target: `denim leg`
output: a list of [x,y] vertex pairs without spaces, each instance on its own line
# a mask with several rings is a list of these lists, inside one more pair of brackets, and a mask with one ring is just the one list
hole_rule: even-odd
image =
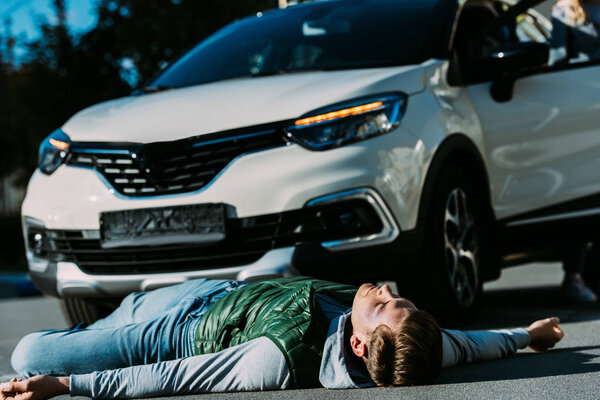
[[11,361],[14,369],[23,376],[31,376],[40,374],[51,375],[68,375],[72,373],[88,373],[94,371],[121,368],[134,365],[146,364],[189,356],[185,351],[188,346],[187,339],[181,336],[188,310],[196,306],[193,301],[186,301],[182,307],[169,311],[160,318],[114,328],[94,329],[83,329],[35,332],[24,337],[14,350]]
[[[230,281],[191,281],[167,289],[164,296],[135,296],[125,304],[129,311],[120,311],[104,325],[95,323],[86,329],[44,331],[33,333],[24,337],[14,350],[11,361],[14,369],[23,376],[31,376],[40,374],[51,375],[63,375],[88,373],[94,371],[121,368],[134,365],[146,364],[186,357],[193,355],[192,340],[193,330],[189,329],[194,319],[201,317],[214,301],[245,283]],[[160,313],[153,310],[155,302]],[[117,323],[122,325],[114,327],[107,325]],[[137,322],[125,324],[128,319]]]
[[243,283],[235,281],[223,280],[198,279],[184,282],[180,284],[162,288],[147,292],[140,292],[132,293],[125,298],[117,309],[106,317],[90,325],[87,329],[94,329],[123,326],[128,324],[151,320],[160,317],[173,308],[180,306],[185,299],[203,297],[211,298],[215,300],[232,290],[238,287]]

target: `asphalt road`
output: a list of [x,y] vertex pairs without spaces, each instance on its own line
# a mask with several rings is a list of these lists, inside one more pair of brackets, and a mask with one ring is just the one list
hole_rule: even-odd
[[[327,399],[429,399],[433,398],[446,399],[476,398],[481,399],[540,398],[600,398],[600,306],[582,307],[565,304],[560,295],[561,268],[558,264],[533,264],[528,266],[512,268],[504,271],[502,279],[485,286],[485,306],[476,321],[471,322],[465,329],[487,329],[524,326],[536,319],[554,315],[560,317],[566,336],[556,349],[542,354],[534,354],[526,349],[510,359],[485,362],[455,367],[444,370],[438,380],[430,386],[406,388],[381,388],[354,390],[330,390],[322,389],[187,396],[183,398],[222,399],[282,399],[286,400],[312,398]],[[22,335],[33,330],[65,327],[56,300],[40,298],[16,300],[0,300],[0,381],[12,376],[10,365],[10,353]]]

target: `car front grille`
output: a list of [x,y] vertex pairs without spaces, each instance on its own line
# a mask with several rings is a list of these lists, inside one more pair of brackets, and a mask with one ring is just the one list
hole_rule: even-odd
[[67,160],[67,165],[91,168],[99,172],[118,193],[130,197],[138,197],[182,193],[198,190],[210,183],[228,164],[241,155],[253,152],[282,146],[287,143],[279,126],[269,125],[195,137],[171,142],[160,142],[145,144],[110,144],[74,142]]
[[128,274],[169,272],[211,269],[245,265],[256,261],[269,250],[305,243],[338,240],[377,233],[382,229],[381,221],[369,203],[361,199],[353,199],[338,203],[319,206],[313,206],[291,211],[245,218],[226,219],[226,239],[218,243],[207,245],[181,245],[126,247],[106,249],[101,248],[100,231],[50,230],[34,226],[27,226],[27,238],[28,248],[38,257],[56,261],[74,262],[85,272],[91,274]]

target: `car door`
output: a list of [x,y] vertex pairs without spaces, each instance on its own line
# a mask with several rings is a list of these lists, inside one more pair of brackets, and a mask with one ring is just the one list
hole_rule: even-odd
[[[502,49],[525,49],[524,43],[536,41],[550,45],[546,30],[547,21],[534,11],[527,13],[515,10],[496,3],[486,8],[492,14],[488,26],[463,58],[463,63],[470,65],[465,70],[463,85],[478,116],[485,143],[485,155],[491,187],[492,203],[498,219],[513,218],[520,219],[551,218],[594,206],[578,200],[600,193],[600,66],[597,61],[540,65],[521,72],[511,66],[507,71],[486,69],[485,57],[495,51],[495,57],[502,57]],[[494,89],[502,85],[510,89],[505,99],[494,95]],[[461,18],[458,23],[473,24]],[[546,208],[561,203],[561,208]],[[493,23],[497,24],[493,30],[489,28]],[[535,3],[526,0],[521,3]],[[555,48],[550,53],[552,58]]]

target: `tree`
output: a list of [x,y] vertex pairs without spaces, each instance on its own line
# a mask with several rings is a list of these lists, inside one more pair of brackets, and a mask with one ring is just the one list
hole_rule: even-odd
[[[0,57],[0,116],[0,178],[21,170],[20,183],[24,185],[37,164],[37,147],[46,135],[61,125],[77,111],[101,101],[128,95],[135,85],[143,83],[185,50],[229,22],[278,5],[276,0],[231,0],[227,2],[220,0],[148,0],[143,2],[131,0],[98,0],[95,6],[97,25],[86,33],[75,35],[68,29],[66,4],[64,0],[52,0],[57,24],[40,19],[38,23],[41,36],[31,42],[19,43],[10,30],[10,21],[5,22],[2,51]],[[25,49],[27,53],[15,61],[15,45]]]

